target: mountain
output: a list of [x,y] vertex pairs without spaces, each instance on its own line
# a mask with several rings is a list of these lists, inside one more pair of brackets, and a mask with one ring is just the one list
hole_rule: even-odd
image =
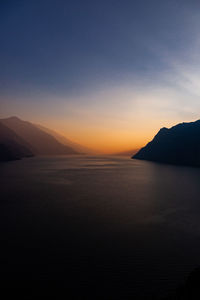
[[6,161],[20,159],[24,157],[29,157],[33,156],[32,152],[30,151],[26,142],[13,131],[7,127],[5,126],[0,122],[0,161]]
[[38,124],[33,124],[36,126],[40,129],[51,135],[59,142],[67,146],[71,147],[80,154],[96,154],[95,151],[92,150],[77,143],[72,141],[69,139],[60,134],[53,130],[45,127]]
[[195,121],[197,122],[183,123],[179,124],[169,129],[165,128],[160,129],[160,130],[153,139],[153,140],[135,154],[132,158],[136,159],[153,161],[157,162],[173,164],[181,165],[196,166],[200,166],[200,120]]
[[24,140],[29,144],[30,148],[34,155],[60,155],[77,154],[77,151],[76,151],[70,147],[66,146],[59,142],[51,135],[44,131],[40,129],[35,125],[27,121],[24,121],[16,117],[11,117],[9,118],[0,120],[2,124],[6,126],[13,131]]

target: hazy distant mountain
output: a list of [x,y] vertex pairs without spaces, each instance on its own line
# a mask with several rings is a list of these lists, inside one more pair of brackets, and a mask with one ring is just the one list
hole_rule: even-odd
[[200,166],[200,119],[199,121],[188,123],[182,123],[175,126],[169,129],[165,128],[161,129],[150,143],[149,143],[136,154],[132,158],[159,162],[182,165]]
[[30,145],[30,150],[36,155],[60,155],[77,154],[77,151],[76,151],[70,147],[64,145],[57,141],[54,137],[43,130],[40,129],[35,125],[29,122],[18,119],[20,118],[15,117],[11,117],[9,118],[0,120],[3,124],[12,130]]
[[32,153],[28,148],[28,146],[26,142],[21,138],[13,131],[7,127],[5,126],[0,122],[0,161],[6,161],[18,159],[25,157],[29,157],[34,155]]
[[38,124],[33,124],[35,125],[40,129],[50,134],[59,142],[65,145],[73,148],[73,149],[81,154],[95,154],[95,151],[92,150],[77,143],[72,141],[60,134],[55,131],[45,127]]

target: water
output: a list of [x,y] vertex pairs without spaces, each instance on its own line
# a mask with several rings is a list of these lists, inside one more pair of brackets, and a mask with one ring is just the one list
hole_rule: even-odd
[[153,299],[169,293],[175,288],[182,284],[189,273],[200,264],[200,186],[199,182],[200,174],[200,169],[165,165],[129,159],[128,157],[100,157],[70,156],[68,157],[41,157],[6,163],[0,165],[0,213],[1,243],[0,272],[3,277],[1,284],[10,287],[29,287],[50,284],[55,287],[64,288],[74,293],[74,299],[142,299]]

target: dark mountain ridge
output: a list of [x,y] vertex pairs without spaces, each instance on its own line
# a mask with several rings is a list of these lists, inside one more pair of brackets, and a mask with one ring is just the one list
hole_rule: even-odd
[[29,146],[29,148],[34,155],[60,155],[79,154],[74,149],[65,145],[64,145],[58,141],[53,136],[46,132],[42,130],[33,124],[27,121],[22,120],[17,117],[9,117],[11,118],[1,119],[1,123],[13,131],[26,142]]
[[4,125],[0,122],[0,161],[8,161],[13,160],[20,159],[24,157],[29,157],[33,156],[33,153],[29,150],[28,145],[26,142],[13,131]]
[[158,132],[151,142],[137,152],[132,158],[136,159],[153,161],[157,162],[173,164],[181,165],[196,166],[200,166],[200,120],[196,120],[198,121],[187,123],[181,123],[172,127],[169,129],[164,127]]
[[88,148],[71,140],[51,129],[45,127],[38,124],[33,124],[36,126],[40,129],[49,134],[53,136],[56,140],[62,144],[72,148],[80,154],[88,154],[92,155],[97,153],[91,149]]

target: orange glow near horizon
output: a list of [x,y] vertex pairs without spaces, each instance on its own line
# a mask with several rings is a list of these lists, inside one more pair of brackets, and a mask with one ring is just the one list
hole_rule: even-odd
[[178,123],[197,120],[199,117],[198,101],[194,102],[195,110],[188,105],[187,95],[173,90],[162,87],[146,87],[140,89],[136,87],[123,85],[115,88],[105,89],[77,97],[73,98],[55,98],[49,95],[48,99],[41,99],[37,106],[32,102],[28,104],[21,99],[17,101],[11,106],[4,102],[4,112],[7,116],[16,115],[20,118],[46,127],[57,132],[73,142],[77,143],[92,150],[92,152],[99,154],[109,154],[123,152],[132,150],[136,150],[142,147],[153,138],[160,128],[165,127],[170,127]]
[[[103,125],[97,120],[85,120],[77,121],[77,118],[65,119],[49,118],[42,118],[38,115],[36,119],[36,116],[28,115],[25,117],[19,115],[20,118],[45,127],[56,132],[67,139],[89,149],[95,154],[116,154],[122,152],[137,150],[146,145],[156,134],[160,128],[165,127],[169,128],[179,122],[186,121],[189,120],[181,120],[171,119],[164,122],[161,117],[153,118],[151,113],[150,115],[145,114],[136,116],[126,120],[125,124],[119,120],[108,120],[104,119]],[[131,120],[134,119],[134,122]]]
[[[162,122],[154,122],[149,120],[149,122],[143,123],[141,127],[140,123],[132,127],[130,123],[130,128],[125,130],[119,129],[119,125],[117,128],[101,128],[97,126],[84,126],[84,124],[76,124],[76,125],[63,122],[64,124],[57,122],[50,122],[43,124],[45,126],[56,131],[56,132],[70,140],[77,143],[90,149],[97,154],[110,154],[123,152],[140,149],[142,147],[152,139],[160,128],[163,127]],[[163,125],[169,127],[174,126],[174,123],[169,121]]]
[[[134,150],[142,147],[147,141],[146,139],[141,136],[133,138],[134,135],[130,133],[122,134],[120,134],[116,132],[107,132],[109,133],[101,132],[103,133],[95,132],[87,132],[87,134],[83,137],[82,137],[78,134],[74,134],[74,135],[70,137],[71,140],[76,142],[86,147],[87,147],[97,153],[101,154],[106,154],[117,153],[130,150]],[[67,138],[69,138],[69,135],[70,134],[65,134],[64,132],[60,132],[61,134]]]
[[[178,5],[179,1],[172,6],[171,1],[152,1],[145,7],[138,1],[130,1],[125,5],[121,0],[113,10],[113,3],[108,5],[107,1],[88,1],[88,7],[81,1],[66,1],[59,1],[63,4],[48,5],[48,9],[44,9],[42,1],[22,1],[23,5],[17,7],[10,5],[3,5],[6,14],[1,21],[2,39],[1,64],[0,73],[2,81],[0,88],[0,118],[15,116],[33,123],[41,125],[62,135],[68,139],[99,154],[110,154],[139,149],[147,144],[162,127],[170,127],[179,123],[195,121],[200,118],[200,50],[199,27],[200,23],[199,12],[198,1],[182,1],[184,5]],[[35,13],[37,17],[37,26],[35,26]],[[49,18],[54,22],[48,22]]]

